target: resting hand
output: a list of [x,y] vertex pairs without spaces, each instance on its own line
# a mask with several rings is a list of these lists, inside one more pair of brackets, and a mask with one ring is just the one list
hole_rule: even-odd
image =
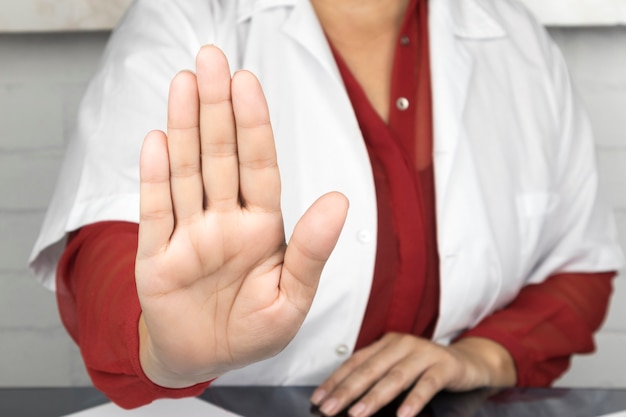
[[409,390],[398,411],[398,417],[416,416],[430,400],[441,390],[466,391],[481,387],[494,386],[512,386],[516,379],[514,364],[508,352],[501,346],[487,339],[467,338],[447,347],[407,334],[390,333],[371,345],[357,352],[330,376],[312,395],[311,402],[319,407],[324,414],[331,416],[349,406],[348,414],[352,417],[369,417],[404,391]]
[[136,281],[142,312],[139,324],[141,364],[147,376],[158,385],[177,388],[209,380],[225,372],[274,355],[284,348],[297,332],[312,302],[322,269],[338,238],[347,213],[347,200],[339,193],[327,194],[314,203],[298,222],[288,246],[285,241],[280,203],[280,181],[268,109],[259,82],[250,72],[240,71],[231,78],[226,58],[218,48],[207,45],[197,56],[197,73],[183,72],[175,77],[170,87],[167,134],[155,130],[145,138],[141,158],[141,214],[136,269]]

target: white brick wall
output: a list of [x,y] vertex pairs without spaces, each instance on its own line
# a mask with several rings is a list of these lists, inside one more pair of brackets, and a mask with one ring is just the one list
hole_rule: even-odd
[[77,385],[89,383],[77,349],[60,324],[53,295],[37,284],[26,269],[26,262],[38,230],[58,172],[68,132],[72,129],[77,106],[87,81],[96,66],[107,36],[106,32],[87,34],[27,35],[0,35],[0,386]]
[[[53,295],[40,288],[28,275],[25,264],[44,212],[62,156],[65,139],[72,126],[77,105],[86,82],[96,65],[107,35],[103,33],[46,35],[0,35],[0,386],[39,386],[88,384],[88,379],[83,370],[78,352],[59,322]],[[626,248],[626,95],[626,27],[580,29],[552,29],[553,36],[562,47],[574,78],[589,109],[597,135],[599,158],[604,188],[615,205],[623,244]],[[626,366],[623,361],[623,353],[626,347],[626,277],[620,277],[617,282],[610,315],[598,338],[598,354],[577,358],[571,371],[560,381],[561,385],[583,386],[594,385],[626,387]]]

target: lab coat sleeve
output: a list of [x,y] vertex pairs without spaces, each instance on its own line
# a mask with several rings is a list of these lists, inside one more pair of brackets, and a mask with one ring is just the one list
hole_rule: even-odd
[[53,287],[55,266],[63,248],[65,234],[87,224],[108,220],[138,221],[139,203],[139,155],[143,139],[150,130],[166,128],[167,114],[167,100],[170,81],[179,70],[195,68],[195,57],[201,45],[213,41],[222,12],[218,1],[197,1],[137,0],[131,6],[110,38],[97,69],[89,84],[79,107],[76,129],[70,139],[56,188],[29,263],[36,276],[49,288]]
[[536,28],[543,43],[546,68],[546,90],[551,101],[552,117],[557,121],[558,131],[553,143],[547,144],[552,170],[551,181],[540,201],[547,213],[542,225],[540,238],[532,256],[535,261],[527,280],[527,284],[508,305],[488,316],[473,328],[463,333],[460,337],[484,337],[500,343],[509,351],[515,362],[519,386],[548,386],[568,368],[572,355],[576,353],[590,353],[595,349],[593,335],[601,325],[607,313],[615,271],[622,267],[623,257],[617,238],[612,209],[602,196],[595,154],[595,144],[590,122],[581,101],[577,96],[561,53],[542,28]]
[[[137,226],[131,223],[138,221],[139,181],[138,162],[142,141],[148,131],[155,129],[165,130],[167,118],[167,99],[170,80],[180,69],[195,69],[195,57],[201,45],[213,39],[221,11],[219,2],[184,0],[136,0],[112,34],[98,70],[89,85],[79,110],[77,130],[70,144],[55,194],[34,253],[33,266],[42,279],[50,281],[55,271],[56,260],[45,252],[61,253],[62,237],[72,231],[79,231],[65,251],[58,270],[57,279],[59,308],[65,326],[79,346],[87,369],[95,385],[124,408],[136,407],[160,397],[180,397],[200,394],[206,383],[184,390],[169,390],[152,384],[144,375],[139,363],[137,325],[140,309],[134,281],[134,260],[136,252]],[[123,220],[122,225],[106,223],[107,227],[94,227],[97,222]]]
[[623,255],[618,241],[613,211],[602,192],[596,159],[594,136],[587,113],[573,86],[561,52],[553,42],[546,40],[548,75],[547,88],[553,101],[554,116],[558,122],[560,135],[553,149],[553,179],[546,203],[548,207],[541,238],[535,249],[536,263],[527,282],[535,284],[556,273],[579,272],[602,272],[619,270],[623,264]]

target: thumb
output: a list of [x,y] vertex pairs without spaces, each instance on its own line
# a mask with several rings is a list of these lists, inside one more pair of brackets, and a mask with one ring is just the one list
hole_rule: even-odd
[[286,297],[299,310],[306,313],[311,305],[324,266],[336,244],[346,219],[349,204],[347,198],[339,192],[332,192],[324,195],[314,202],[297,223],[285,253],[283,269],[280,285],[282,295]]

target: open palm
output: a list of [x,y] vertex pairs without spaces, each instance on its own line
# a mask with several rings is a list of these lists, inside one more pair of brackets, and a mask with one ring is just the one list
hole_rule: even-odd
[[274,355],[284,348],[298,331],[312,302],[322,269],[338,238],[347,213],[347,200],[339,193],[328,193],[314,203],[298,222],[288,246],[285,241],[280,203],[280,179],[268,109],[259,83],[252,73],[240,70],[232,79],[226,58],[218,48],[208,45],[198,53],[196,74],[181,71],[173,80],[170,89],[167,133],[153,131],[145,138],[141,158],[141,213],[136,270],[137,287],[143,313],[139,324],[142,366],[150,379],[163,386],[180,387],[211,379],[225,372]]

